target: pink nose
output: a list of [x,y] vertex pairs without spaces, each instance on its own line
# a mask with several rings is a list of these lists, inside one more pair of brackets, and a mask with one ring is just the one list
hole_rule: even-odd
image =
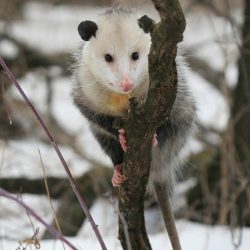
[[134,85],[133,82],[129,77],[125,76],[122,80],[121,82],[121,86],[122,90],[127,92],[132,89]]

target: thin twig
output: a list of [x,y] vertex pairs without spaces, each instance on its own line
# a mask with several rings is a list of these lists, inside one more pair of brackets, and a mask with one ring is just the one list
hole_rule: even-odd
[[66,243],[71,249],[76,250],[78,249],[73,245],[60,233],[52,226],[46,223],[33,209],[28,206],[20,199],[7,191],[0,187],[0,196],[2,196],[14,201],[24,208],[30,214],[37,220],[45,226],[48,230],[56,239],[59,239]]
[[[56,226],[58,231],[62,234],[62,233],[58,219],[52,203],[52,201],[49,189],[47,180],[45,170],[44,164],[43,162],[41,153],[39,149],[38,150],[39,156],[43,172],[45,188],[46,188],[47,195],[53,215]],[[65,250],[65,247],[63,241],[62,244],[64,250]]]
[[175,220],[169,196],[166,189],[165,190],[164,186],[158,183],[154,183],[154,188],[157,199],[160,207],[162,211],[162,214],[164,221],[168,234],[172,247],[175,250],[181,250],[181,247],[179,237],[175,223]]
[[89,210],[84,201],[79,191],[78,185],[76,183],[63,156],[54,138],[48,129],[44,122],[35,108],[21,87],[16,80],[14,76],[10,70],[5,63],[2,57],[0,55],[0,63],[2,66],[7,75],[10,80],[15,86],[29,107],[32,111],[42,128],[46,134],[51,144],[55,150],[67,174],[72,188],[78,200],[80,205],[89,221],[103,250],[107,250],[105,244],[96,224],[95,223],[91,215]]

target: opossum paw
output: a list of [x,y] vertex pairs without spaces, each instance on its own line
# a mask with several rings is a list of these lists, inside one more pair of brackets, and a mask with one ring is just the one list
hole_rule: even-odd
[[[128,148],[128,147],[125,135],[125,130],[123,129],[121,129],[117,132],[119,132],[119,141],[121,145],[123,150],[126,152]],[[156,133],[153,135],[152,142],[153,147],[156,147],[158,144],[157,134]]]
[[126,152],[128,147],[126,140],[125,134],[125,130],[123,129],[121,129],[117,132],[119,132],[119,141],[123,150]]
[[111,182],[112,180],[112,184],[114,187],[118,187],[124,182],[125,178],[122,174],[122,164],[119,164],[114,167],[114,172]]
[[155,133],[153,136],[152,143],[153,147],[156,147],[158,144],[157,134]]

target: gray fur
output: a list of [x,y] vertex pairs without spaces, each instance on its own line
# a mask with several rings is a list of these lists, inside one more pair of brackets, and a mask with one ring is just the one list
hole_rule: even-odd
[[[181,56],[178,56],[177,61],[178,81],[177,94],[175,102],[169,118],[165,120],[163,124],[158,128],[156,132],[158,139],[158,146],[152,149],[152,161],[151,172],[149,182],[149,190],[152,191],[154,182],[168,184],[169,189],[173,185],[176,173],[180,172],[181,165],[182,161],[181,156],[181,151],[188,137],[193,130],[195,121],[195,107],[194,100],[187,87],[184,77],[186,66]],[[81,51],[78,51],[76,59],[76,65],[73,70],[74,80],[73,95],[74,101],[82,113],[90,122],[90,127],[103,149],[110,157],[115,166],[123,161],[123,151],[119,143],[118,136],[118,130],[112,127],[112,122],[117,114],[99,112],[98,105],[90,101],[87,95],[85,95],[84,88],[86,84],[91,84],[91,81],[96,82],[95,77],[89,73],[87,67],[83,67],[85,77],[83,82],[81,77],[79,76],[80,66],[86,62],[81,58]],[[105,10],[103,15],[119,15],[122,13],[129,15],[133,13],[133,11],[116,8]]]
[[[162,135],[164,143],[161,145],[162,141],[159,141],[159,147],[153,148],[152,151],[152,158],[151,171],[149,185],[149,189],[152,190],[154,182],[165,183],[170,190],[173,185],[175,178],[176,174],[180,173],[181,167],[183,164],[183,159],[181,155],[181,151],[184,145],[191,133],[194,129],[195,125],[195,108],[194,101],[192,96],[189,92],[187,87],[182,77],[181,82],[179,77],[176,99],[169,118],[170,119],[166,120],[160,128],[163,127]],[[178,67],[178,75],[180,72],[180,64]],[[156,136],[160,137],[158,132]]]

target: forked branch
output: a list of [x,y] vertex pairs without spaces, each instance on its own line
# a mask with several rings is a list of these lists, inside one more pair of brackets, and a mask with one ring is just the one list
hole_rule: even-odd
[[[151,247],[146,232],[144,220],[144,195],[149,176],[151,157],[151,138],[161,123],[169,114],[175,99],[177,88],[177,73],[175,61],[177,50],[177,43],[182,41],[183,33],[185,26],[185,19],[180,4],[178,0],[152,0],[161,17],[161,22],[156,24],[145,16],[139,20],[139,24],[146,32],[151,32],[152,43],[149,58],[149,73],[150,83],[148,95],[146,102],[143,106],[138,106],[136,100],[132,100],[130,104],[130,112],[124,126],[126,133],[127,141],[129,145],[124,161],[123,173],[127,179],[119,190],[119,209],[126,221],[127,225],[131,249],[149,250]],[[129,248],[126,240],[123,223],[120,220],[119,229],[119,236],[124,250]]]

